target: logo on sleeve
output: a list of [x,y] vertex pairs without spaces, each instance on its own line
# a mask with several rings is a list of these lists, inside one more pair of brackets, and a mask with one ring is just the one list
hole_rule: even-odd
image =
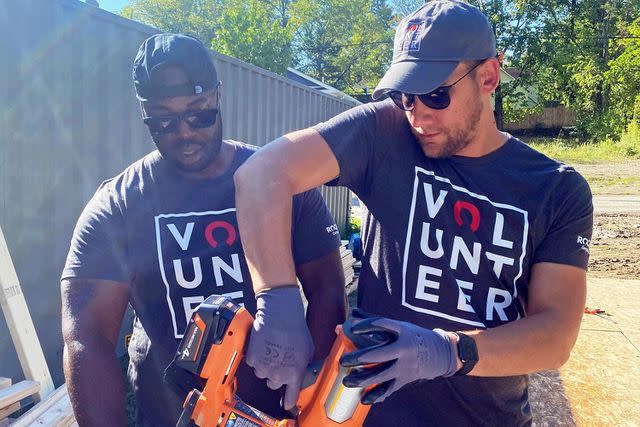
[[237,229],[235,208],[221,211],[196,212],[173,214],[162,214],[155,217],[156,240],[160,272],[166,288],[167,302],[173,323],[175,338],[181,338],[192,313],[205,298],[214,293],[228,296],[241,304],[243,300],[243,290],[249,281],[249,274]]
[[586,253],[588,254],[589,253],[590,241],[588,238],[585,238],[581,236],[578,236],[577,239],[577,244],[581,245],[580,250],[588,252]]
[[414,188],[403,261],[403,305],[415,311],[476,327],[491,327],[519,318],[524,312],[518,299],[517,281],[522,275],[522,265],[525,257],[528,227],[527,212],[514,206],[491,201],[485,196],[473,193],[465,188],[450,184],[449,180],[424,169],[416,168]]
[[339,233],[338,227],[336,224],[332,224],[332,225],[326,227],[326,230],[328,234],[333,235],[338,235]]

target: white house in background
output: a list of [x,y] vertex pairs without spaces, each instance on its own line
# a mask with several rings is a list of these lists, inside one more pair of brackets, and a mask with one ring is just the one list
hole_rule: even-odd
[[[531,87],[527,85],[516,88],[516,92],[520,95],[519,98],[518,107],[525,108],[533,107],[539,103],[539,98],[537,91],[533,91]],[[512,84],[517,80],[521,73],[521,71],[515,68],[506,68],[508,69],[501,68],[501,84],[505,86]],[[495,94],[493,94],[491,100],[492,106],[495,110]]]
[[346,101],[354,102],[361,105],[361,102],[354,98],[337,89],[311,77],[294,68],[288,67],[286,72],[285,77],[314,89],[318,90],[324,93]]

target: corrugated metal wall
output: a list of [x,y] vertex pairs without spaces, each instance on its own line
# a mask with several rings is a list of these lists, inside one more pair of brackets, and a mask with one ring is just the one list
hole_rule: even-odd
[[[55,383],[60,384],[63,380],[61,369],[62,346],[59,322],[60,302],[58,281],[75,221],[85,203],[102,180],[117,173],[133,161],[154,148],[141,119],[131,80],[131,64],[140,43],[156,30],[74,0],[1,0],[0,12],[0,221]],[[315,124],[352,106],[343,101],[327,96],[271,73],[222,55],[214,54],[219,76],[223,83],[222,107],[225,137],[261,145],[289,131]],[[0,318],[0,375],[20,379],[22,375],[5,322]],[[346,189],[322,190],[340,228],[345,226],[349,199]]]

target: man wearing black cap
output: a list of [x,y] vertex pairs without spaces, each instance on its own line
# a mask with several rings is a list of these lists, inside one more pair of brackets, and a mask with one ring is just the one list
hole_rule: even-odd
[[[226,294],[242,304],[254,315],[260,302],[255,300],[238,231],[235,208],[233,172],[256,151],[243,143],[222,139],[221,88],[208,50],[197,39],[177,34],[158,34],[143,43],[134,62],[133,77],[143,116],[157,149],[101,185],[82,213],[75,229],[62,278],[64,353],[65,378],[79,425],[125,425],[123,383],[114,350],[126,304],[130,303],[135,313],[132,337],[128,347],[130,358],[129,373],[137,403],[137,426],[167,426],[176,424],[185,394],[171,390],[163,382],[163,371],[172,359],[193,310],[210,294]],[[295,269],[309,302],[307,319],[314,338],[307,343],[305,357],[324,357],[333,342],[335,326],[344,321],[344,278],[338,250],[340,235],[317,189],[298,194],[294,199],[289,237],[293,250]],[[279,405],[280,394],[273,391],[242,364],[238,373],[240,397],[273,416],[285,416]],[[302,303],[280,308],[299,317],[305,316]],[[274,292],[279,295],[301,294],[297,285]]]
[[[531,423],[527,373],[560,367],[568,358],[577,336],[585,302],[587,266],[592,225],[592,206],[589,185],[574,169],[542,155],[515,138],[497,129],[491,106],[491,95],[499,83],[500,71],[493,32],[487,18],[476,8],[460,1],[432,0],[401,21],[396,32],[393,62],[373,94],[375,100],[385,94],[390,99],[356,107],[310,129],[292,133],[264,147],[235,174],[238,217],[251,274],[262,279],[257,284],[273,289],[294,279],[289,262],[271,263],[272,259],[285,258],[290,249],[284,232],[290,214],[286,202],[292,195],[323,183],[348,186],[370,210],[363,226],[363,255],[357,305],[370,315],[355,326],[354,333],[385,331],[398,337],[386,345],[346,355],[341,364],[358,368],[343,380],[346,386],[378,385],[362,397],[363,403],[374,403],[365,426],[486,425],[526,425]],[[252,332],[247,358],[263,351],[263,335],[280,335],[280,346],[305,338],[273,324]],[[299,372],[286,372],[261,360],[254,364],[257,375],[295,386]],[[266,212],[254,222],[251,208]],[[254,183],[273,182],[267,191]]]

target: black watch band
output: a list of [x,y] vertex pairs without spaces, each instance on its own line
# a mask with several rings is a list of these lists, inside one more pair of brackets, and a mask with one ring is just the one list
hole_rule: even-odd
[[475,341],[472,337],[460,332],[454,332],[458,336],[457,349],[459,358],[462,363],[462,367],[453,375],[458,376],[465,375],[471,371],[477,363],[479,358]]

